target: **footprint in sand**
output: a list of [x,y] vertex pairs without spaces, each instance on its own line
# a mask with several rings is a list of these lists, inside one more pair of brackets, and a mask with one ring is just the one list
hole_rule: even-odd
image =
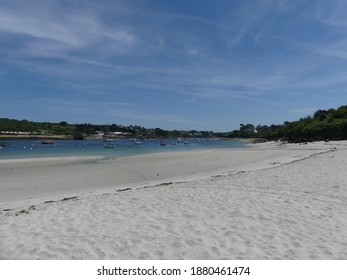
[[186,244],[191,247],[192,247],[199,244],[199,243],[191,239],[187,239],[186,241],[185,239],[185,244]]
[[172,242],[170,246],[172,247],[170,248],[175,248],[175,249],[184,247],[184,246],[181,242],[177,241],[173,241],[175,242]]

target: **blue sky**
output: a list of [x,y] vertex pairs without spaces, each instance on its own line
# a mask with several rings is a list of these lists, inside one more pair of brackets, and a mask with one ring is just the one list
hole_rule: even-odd
[[118,0],[79,1],[75,0],[31,0],[0,0],[0,117],[5,117],[38,121],[67,121],[71,123],[115,123],[125,125],[135,124],[151,128],[228,131],[239,128],[239,123],[268,124],[278,124],[312,114],[316,110],[346,105],[347,89],[347,0],[271,0]]

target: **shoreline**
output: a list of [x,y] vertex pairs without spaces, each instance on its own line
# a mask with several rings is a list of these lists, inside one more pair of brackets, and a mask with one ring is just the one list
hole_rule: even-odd
[[[0,175],[7,173],[6,187],[1,187],[8,200],[12,197],[12,203],[0,202],[0,225],[2,229],[0,243],[0,259],[347,259],[347,245],[344,241],[347,237],[346,205],[347,191],[347,141],[324,143],[310,143],[306,145],[275,143],[252,144],[251,148],[225,151],[216,150],[142,155],[116,160],[103,160],[84,163],[59,164],[53,160],[38,168],[39,161],[33,164],[17,163],[5,170],[0,161]],[[45,192],[47,186],[39,188],[38,179],[45,179],[61,192]],[[22,198],[23,192],[32,195],[32,199]],[[19,194],[9,191],[18,188]],[[106,177],[111,175],[111,185]]]

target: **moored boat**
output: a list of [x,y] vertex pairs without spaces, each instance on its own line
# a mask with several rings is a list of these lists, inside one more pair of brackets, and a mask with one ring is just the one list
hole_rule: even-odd
[[52,140],[43,140],[42,139],[41,144],[54,144],[54,141]]
[[111,144],[105,144],[101,147],[111,149],[113,148],[116,148],[116,146],[117,145],[113,144],[109,143]]
[[163,141],[160,141],[160,146],[165,146],[167,144]]
[[0,147],[5,147],[11,144],[10,142],[0,142]]

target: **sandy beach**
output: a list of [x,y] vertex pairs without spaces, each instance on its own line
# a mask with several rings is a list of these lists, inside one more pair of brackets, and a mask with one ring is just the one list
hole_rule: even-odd
[[105,160],[100,157],[80,157],[12,160],[0,160],[0,259],[257,259],[347,259],[347,141],[292,144],[276,142],[254,144],[248,149],[213,150],[151,154]]

